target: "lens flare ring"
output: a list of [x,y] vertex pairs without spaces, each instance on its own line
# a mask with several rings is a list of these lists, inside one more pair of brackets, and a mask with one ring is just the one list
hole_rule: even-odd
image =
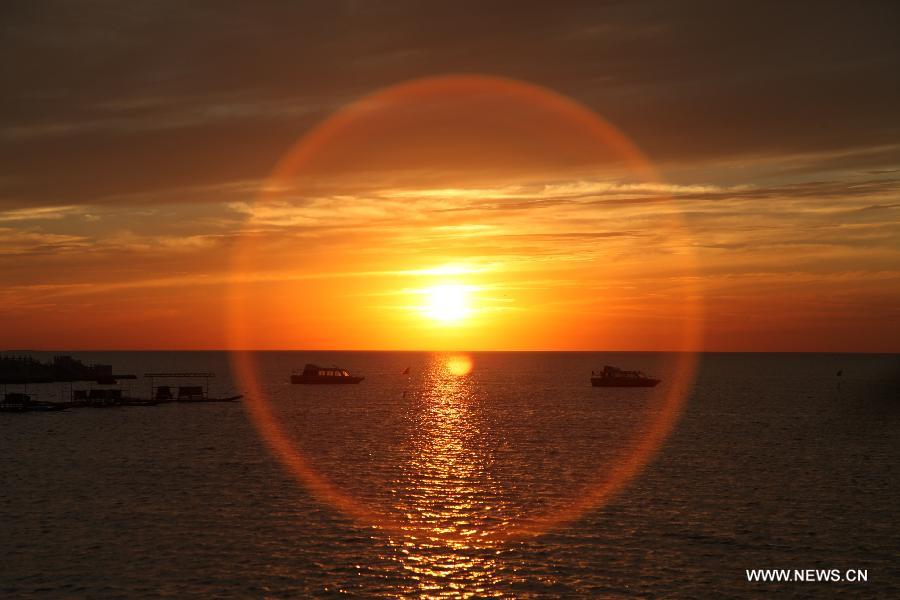
[[[263,205],[285,188],[285,182],[302,173],[308,175],[318,154],[358,127],[362,127],[378,118],[380,111],[412,109],[422,101],[469,95],[500,96],[506,102],[535,107],[590,135],[599,147],[611,151],[625,163],[629,171],[652,183],[661,183],[652,165],[627,137],[592,111],[570,99],[545,88],[512,79],[473,75],[451,75],[415,80],[380,90],[340,110],[306,134],[277,164],[255,205]],[[318,499],[349,515],[359,522],[385,531],[389,534],[433,539],[453,536],[399,522],[398,518],[367,505],[333,484],[325,474],[317,472],[276,418],[261,380],[259,366],[253,352],[242,349],[253,348],[253,327],[247,317],[253,306],[241,289],[252,278],[256,232],[249,230],[236,242],[232,260],[233,279],[227,295],[226,326],[230,347],[235,349],[231,355],[235,373],[247,399],[246,403],[253,422],[261,436],[278,460]],[[600,507],[640,472],[656,453],[673,428],[682,409],[695,367],[695,354],[700,334],[701,293],[696,284],[694,257],[686,253],[682,258],[686,284],[679,306],[684,316],[671,381],[659,410],[643,430],[643,436],[632,446],[630,454],[610,471],[599,472],[566,502],[504,529],[482,537],[481,541],[514,539],[543,533],[577,519],[587,511]],[[446,316],[464,310],[454,294],[445,294],[441,310]],[[450,372],[459,377],[465,376],[473,366],[460,358],[447,364]],[[671,226],[683,230],[681,219],[675,216]]]

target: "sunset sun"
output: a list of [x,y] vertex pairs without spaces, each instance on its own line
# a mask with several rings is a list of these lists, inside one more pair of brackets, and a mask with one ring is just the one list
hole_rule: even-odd
[[424,315],[436,321],[447,324],[461,322],[471,313],[469,289],[465,286],[457,284],[445,284],[432,287],[424,290],[424,300],[422,311]]

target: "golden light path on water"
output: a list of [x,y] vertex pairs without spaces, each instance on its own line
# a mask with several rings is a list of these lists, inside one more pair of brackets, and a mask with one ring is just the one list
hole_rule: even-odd
[[[470,401],[475,391],[469,387],[465,376],[472,368],[471,361],[459,356],[434,368],[415,401],[421,403],[421,427],[415,440],[416,455],[406,467],[415,485],[398,488],[395,505],[370,505],[334,483],[327,473],[319,472],[302,452],[300,445],[284,428],[272,408],[253,353],[239,350],[232,353],[235,372],[246,396],[248,410],[263,439],[283,465],[319,499],[364,524],[378,528],[408,550],[416,544],[442,544],[448,547],[489,547],[501,541],[540,534],[579,518],[585,511],[599,507],[637,475],[657,451],[678,418],[696,365],[694,353],[699,337],[700,293],[688,285],[682,296],[672,299],[671,313],[681,317],[680,336],[665,374],[666,384],[657,406],[633,439],[622,439],[626,453],[615,465],[607,465],[570,490],[564,500],[529,511],[505,510],[506,520],[487,518],[493,507],[473,502],[476,480],[483,495],[485,486],[496,483],[471,442],[479,435],[471,421]],[[500,95],[504,101],[532,106],[581,131],[598,145],[620,157],[632,172],[651,182],[658,181],[651,164],[624,135],[586,108],[549,90],[507,79],[471,76],[450,76],[411,82],[383,90],[337,113],[302,139],[277,166],[267,189],[282,190],[297,174],[312,175],[319,153],[342,153],[344,136],[378,119],[381,110],[409,111],[422,101],[474,94]],[[243,292],[260,267],[257,246],[260,238],[254,230],[237,241],[233,258],[234,282],[228,300],[227,330],[231,348],[254,348],[256,306],[253,297]],[[438,564],[409,550],[403,567],[412,570],[457,569],[452,562]],[[676,258],[687,281],[695,268],[689,253]],[[454,302],[447,308],[441,300],[439,315],[453,315],[458,308]],[[679,219],[673,216],[669,228],[681,228]],[[263,206],[268,199],[265,193],[256,203]]]
[[[483,446],[477,438],[485,434],[478,427],[470,406],[477,393],[468,377],[473,367],[472,359],[465,355],[451,355],[446,357],[436,356],[430,364],[421,393],[410,399],[415,405],[416,433],[411,445],[414,449],[409,462],[402,466],[401,489],[396,489],[394,508],[409,525],[402,529],[409,535],[389,537],[389,543],[399,550],[392,556],[417,584],[416,593],[424,597],[444,595],[466,597],[487,594],[499,575],[500,568],[497,556],[475,551],[494,544],[489,538],[489,532],[508,525],[510,509],[501,485],[490,470],[490,457],[477,449]],[[427,539],[418,538],[423,529],[434,533]]]

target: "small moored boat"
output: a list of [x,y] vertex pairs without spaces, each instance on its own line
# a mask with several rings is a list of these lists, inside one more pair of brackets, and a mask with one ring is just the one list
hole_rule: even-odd
[[365,377],[351,375],[348,371],[337,366],[327,367],[321,367],[314,364],[306,364],[302,373],[291,375],[291,384],[359,384]]
[[[203,403],[234,402],[241,399],[243,395],[235,395],[224,397],[214,397],[209,395],[209,379],[216,376],[211,372],[179,372],[177,373],[149,373],[144,376],[150,379],[152,401],[157,404],[174,402],[183,403]],[[205,385],[172,385],[171,380],[198,378],[205,379]],[[171,383],[163,385],[154,384],[157,379],[167,380]]]
[[142,399],[123,395],[123,390],[114,388],[100,388],[102,389],[79,390],[72,390],[70,401],[66,404],[71,407],[89,407],[100,408],[126,406],[151,406],[156,404],[154,400]]
[[6,393],[2,401],[0,401],[0,412],[35,412],[54,411],[65,410],[65,406],[57,403],[34,401],[29,395],[22,393]]
[[598,374],[592,372],[591,382],[593,387],[655,387],[661,380],[653,378],[647,376],[640,371],[629,371],[623,370],[610,366],[604,366],[603,370]]

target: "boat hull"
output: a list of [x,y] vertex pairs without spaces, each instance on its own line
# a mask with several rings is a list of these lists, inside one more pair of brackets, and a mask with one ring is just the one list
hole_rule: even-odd
[[291,375],[291,384],[327,385],[336,384],[357,384],[364,380],[364,377],[358,376],[322,376],[300,375]]
[[123,406],[154,406],[158,404],[157,400],[149,399],[134,398],[126,397],[121,400],[120,404]]
[[659,379],[645,378],[638,379],[636,378],[603,378],[595,377],[591,379],[592,387],[654,387],[660,383]]
[[177,398],[173,401],[180,403],[211,403],[234,402],[239,400],[244,396],[240,395],[220,398],[201,397]]
[[59,403],[45,402],[47,403],[0,403],[0,412],[44,412],[65,410],[67,407]]

